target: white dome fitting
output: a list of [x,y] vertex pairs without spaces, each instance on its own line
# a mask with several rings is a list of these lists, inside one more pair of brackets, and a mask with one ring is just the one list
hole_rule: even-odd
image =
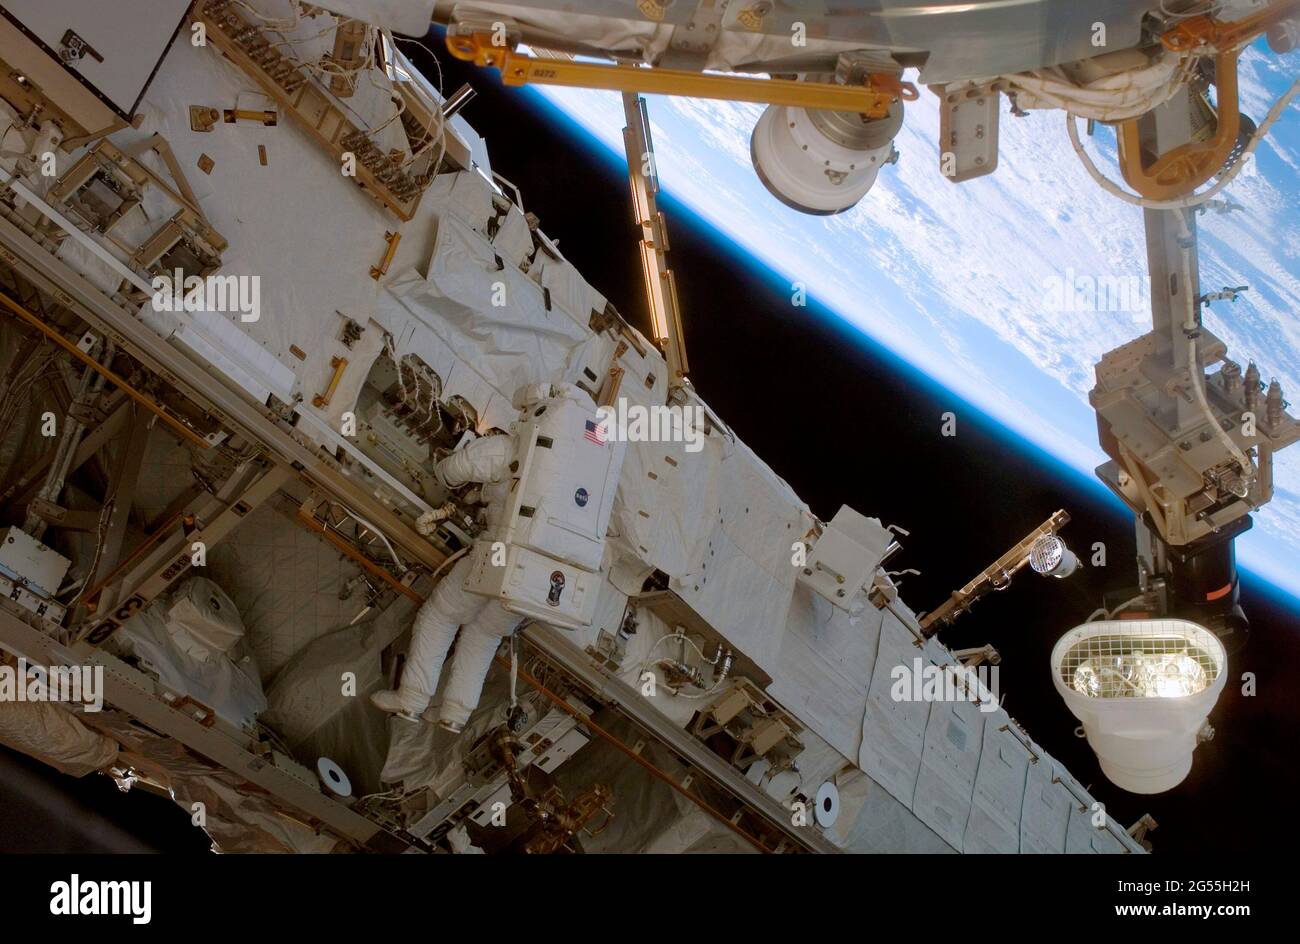
[[751,160],[762,183],[777,199],[796,210],[815,215],[830,215],[850,209],[870,190],[882,165],[891,161],[894,137],[902,126],[902,106],[896,104],[888,117],[873,120],[857,114],[820,111],[787,106],[769,105],[758,121],[751,136]]

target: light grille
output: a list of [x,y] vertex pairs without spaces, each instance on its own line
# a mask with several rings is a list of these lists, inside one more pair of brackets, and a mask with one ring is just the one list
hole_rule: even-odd
[[1029,563],[1032,570],[1041,575],[1047,575],[1054,571],[1062,562],[1065,551],[1064,542],[1054,534],[1047,534],[1039,538],[1031,547],[1029,557]]
[[1175,621],[1144,622],[1130,629],[1110,623],[1095,636],[1087,636],[1068,648],[1062,657],[1059,669],[1062,681],[1068,688],[1085,696],[1101,698],[1175,698],[1193,695],[1211,686],[1220,672],[1220,663],[1214,652],[1188,631],[1188,624]]

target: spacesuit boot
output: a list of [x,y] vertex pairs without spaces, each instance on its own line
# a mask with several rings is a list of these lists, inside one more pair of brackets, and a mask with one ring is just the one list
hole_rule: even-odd
[[405,708],[403,699],[399,690],[389,689],[373,692],[369,697],[371,703],[377,708],[387,713],[397,715],[409,721],[416,721],[421,720]]
[[461,559],[443,578],[417,613],[412,632],[412,639],[398,689],[375,692],[370,701],[379,709],[415,721],[424,712],[437,688],[447,654],[456,638],[461,625],[473,621],[491,600],[463,590],[463,583],[471,565],[468,557]]

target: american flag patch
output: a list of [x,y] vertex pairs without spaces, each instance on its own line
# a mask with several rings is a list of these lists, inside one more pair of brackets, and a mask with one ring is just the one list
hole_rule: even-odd
[[588,420],[585,424],[584,438],[598,445],[606,445],[606,436],[604,427],[594,421]]

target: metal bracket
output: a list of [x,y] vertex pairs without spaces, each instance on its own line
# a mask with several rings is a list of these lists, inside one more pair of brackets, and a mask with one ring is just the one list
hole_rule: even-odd
[[955,184],[992,173],[998,165],[999,116],[1001,94],[996,84],[953,83],[947,86],[932,86],[931,90],[940,97],[940,127],[939,142],[941,174]]
[[88,56],[101,64],[105,61],[103,56],[90,45],[72,29],[67,29],[62,37],[59,52],[60,59],[67,65],[71,65]]

